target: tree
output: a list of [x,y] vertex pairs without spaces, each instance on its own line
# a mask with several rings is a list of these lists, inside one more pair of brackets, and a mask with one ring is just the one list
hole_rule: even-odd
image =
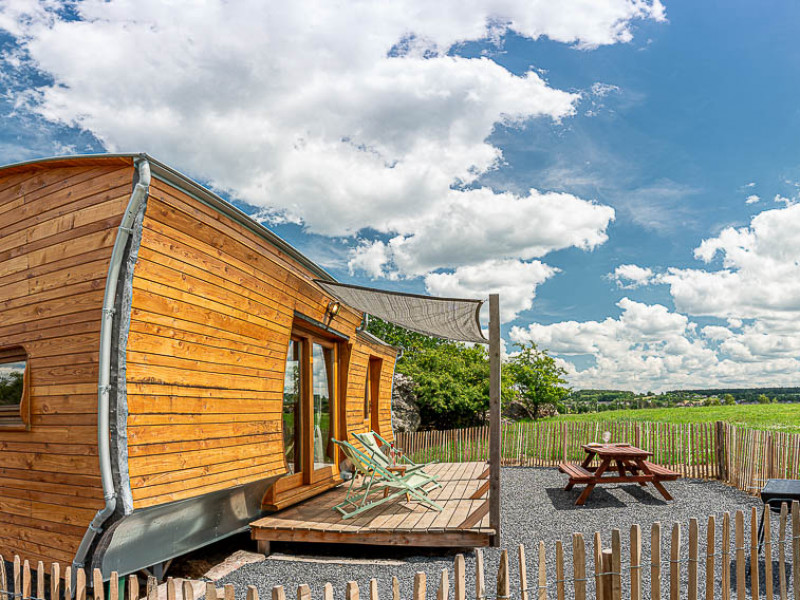
[[770,399],[767,395],[762,393],[761,395],[760,393],[756,400],[758,404],[768,404],[770,403]]
[[487,352],[482,346],[470,346],[454,343],[446,343],[434,347],[420,349],[410,357],[404,358],[402,364],[398,363],[397,370],[412,379],[415,384],[414,391],[420,411],[421,423],[426,427],[445,429],[464,427],[484,424],[490,401],[489,382],[489,364]]
[[737,404],[733,395],[729,393],[725,393],[723,397],[723,404],[726,406],[731,406]]
[[538,348],[534,342],[529,345],[517,344],[520,352],[509,360],[505,369],[511,379],[511,385],[516,400],[534,420],[538,419],[540,406],[544,404],[558,404],[569,392],[564,377],[566,373],[547,352]]
[[[403,357],[397,362],[396,370],[414,381],[414,394],[420,411],[421,427],[426,428],[447,429],[485,424],[485,418],[490,403],[489,380],[490,367],[487,352],[483,346],[457,343],[412,332],[402,327],[370,317],[368,330],[388,343],[403,349]],[[509,397],[508,377],[503,374],[503,397]]]

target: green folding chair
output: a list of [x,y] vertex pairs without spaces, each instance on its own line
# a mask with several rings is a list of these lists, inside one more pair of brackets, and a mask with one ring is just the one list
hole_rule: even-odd
[[392,464],[390,459],[381,447],[381,443],[386,448],[390,448],[392,444],[383,438],[377,433],[372,431],[365,433],[353,433],[352,436],[362,444],[370,457],[374,460],[381,463],[387,468],[397,466],[401,466],[405,468],[405,473],[418,473],[425,476],[431,481],[436,483],[436,487],[441,487],[437,477],[424,471],[426,464],[417,464],[402,453],[402,451],[396,450],[395,465]]
[[[342,514],[344,519],[349,519],[374,507],[393,500],[401,496],[407,496],[441,513],[443,507],[427,497],[429,492],[439,486],[438,482],[433,482],[427,474],[423,475],[414,472],[402,474],[392,472],[379,461],[375,460],[348,442],[332,439],[354,466],[358,475],[362,475],[362,484],[355,486],[355,474],[349,486],[344,500],[333,508]],[[379,491],[385,492],[380,498],[370,499],[370,495]]]

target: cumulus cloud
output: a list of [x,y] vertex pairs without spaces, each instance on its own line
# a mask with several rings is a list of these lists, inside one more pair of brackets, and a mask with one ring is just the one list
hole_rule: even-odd
[[[458,57],[458,45],[468,42],[495,43],[508,32],[531,39],[543,37],[584,50],[631,40],[634,20],[665,20],[660,0],[641,0],[469,2],[412,0],[341,5],[308,0],[281,4],[214,0],[205,3],[115,0],[87,0],[77,3],[12,0],[0,5],[0,26],[17,40],[16,49],[4,55],[5,64],[28,65],[52,79],[52,83],[18,93],[19,107],[53,122],[88,130],[110,151],[145,150],[234,198],[257,206],[259,217],[270,223],[298,223],[314,234],[349,238],[353,248],[349,268],[372,277],[421,277],[438,270],[468,267],[479,269],[488,261],[529,261],[554,249],[575,246],[589,250],[604,242],[614,210],[574,196],[532,190],[521,196],[481,187],[481,176],[503,165],[502,151],[488,140],[497,126],[521,127],[534,118],[558,121],[574,116],[581,94],[554,88],[534,68],[516,75],[490,58]],[[594,94],[607,95],[615,86],[597,84]]]
[[754,204],[759,202],[760,201],[760,197],[759,196],[755,194],[751,194],[746,198],[745,203],[748,204]]
[[350,266],[354,269],[364,263],[363,255],[380,256],[386,261],[382,267],[385,274],[396,273],[402,276],[418,276],[440,268],[461,266],[482,262],[487,258],[519,258],[525,260],[543,256],[552,251],[573,246],[590,251],[607,240],[606,228],[614,216],[614,210],[565,193],[542,193],[532,188],[525,197],[483,189],[450,192],[446,200],[420,213],[410,213],[402,218],[401,230],[413,232],[395,237],[389,241],[362,242],[354,251]]
[[[764,322],[744,327],[741,332],[734,332],[723,326],[707,326],[701,329],[687,317],[658,304],[650,305],[623,298],[618,304],[622,314],[617,318],[610,317],[602,321],[567,321],[549,325],[533,324],[527,327],[513,327],[510,333],[511,340],[521,343],[532,341],[560,356],[567,368],[570,383],[575,387],[629,389],[636,391],[723,386],[793,385],[800,363],[797,357],[800,350],[800,325],[795,332],[773,328]],[[570,356],[591,355],[595,363],[582,371],[576,368]]]
[[609,276],[616,281],[618,287],[625,289],[633,289],[642,285],[646,285],[652,281],[654,273],[650,268],[642,267],[632,264],[624,264],[617,267]]
[[709,264],[721,258],[721,269],[682,269],[672,268],[659,277],[659,281],[668,285],[677,310],[686,314],[738,319],[800,319],[800,205],[791,205],[784,208],[763,211],[752,218],[749,226],[740,228],[727,227],[718,236],[704,240],[695,251],[695,257]]
[[531,309],[537,286],[556,274],[557,269],[537,261],[526,262],[518,260],[490,260],[478,264],[460,267],[449,273],[430,273],[425,278],[425,284],[431,294],[442,297],[471,298],[485,298],[490,293],[499,293],[501,298],[501,322],[509,322],[515,319],[521,311]]

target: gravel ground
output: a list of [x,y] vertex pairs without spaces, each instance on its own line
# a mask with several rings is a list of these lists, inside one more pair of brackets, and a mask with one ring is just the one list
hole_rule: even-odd
[[[621,530],[624,557],[627,553],[630,526],[637,523],[642,527],[643,557],[649,557],[650,528],[655,521],[662,524],[662,560],[668,560],[670,533],[673,523],[682,523],[683,557],[687,558],[688,522],[692,517],[700,521],[701,556],[704,555],[705,525],[709,515],[760,506],[759,500],[715,481],[683,479],[665,484],[675,500],[667,503],[652,487],[642,488],[637,485],[597,486],[584,507],[573,506],[582,487],[564,492],[565,476],[550,468],[503,468],[502,544],[510,553],[512,598],[520,598],[517,545],[525,544],[529,589],[534,594],[538,564],[538,541],[545,541],[548,581],[555,581],[555,542],[560,539],[564,543],[567,578],[571,576],[572,533],[583,533],[586,541],[587,573],[593,573],[592,542],[594,531],[601,532],[604,547],[610,547],[612,528]],[[378,578],[380,598],[391,598],[391,576],[399,577],[402,598],[411,598],[414,572],[423,571],[427,574],[429,597],[433,597],[443,567],[450,569],[452,590],[452,567],[455,553],[425,549],[360,547],[353,545],[329,545],[273,544],[273,553],[319,557],[319,561],[283,560],[269,559],[260,563],[243,567],[218,583],[233,583],[240,598],[248,584],[258,586],[260,598],[269,598],[273,585],[284,585],[288,598],[293,598],[298,584],[309,583],[314,598],[321,598],[324,582],[332,582],[336,599],[343,599],[347,580],[357,580],[363,598],[367,597],[370,578]],[[484,549],[488,593],[492,597],[500,550]],[[468,597],[473,595],[475,552],[466,551]],[[665,563],[662,575],[662,594],[668,594],[668,567]],[[648,597],[650,590],[649,566],[644,571],[644,596]],[[688,581],[686,563],[680,565],[684,592]],[[716,586],[721,586],[721,560],[717,557]],[[702,598],[705,566],[699,568]],[[588,581],[588,596],[593,597],[594,582]],[[548,597],[555,598],[555,586],[548,588]],[[716,531],[721,540],[721,515]],[[735,567],[732,563],[733,587],[735,592]],[[572,596],[572,585],[567,584],[567,595]],[[761,588],[764,589],[762,556]],[[623,590],[627,585],[627,577],[623,577]],[[777,566],[775,578],[777,591]]]

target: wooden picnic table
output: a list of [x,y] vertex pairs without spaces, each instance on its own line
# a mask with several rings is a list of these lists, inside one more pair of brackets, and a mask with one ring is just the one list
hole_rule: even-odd
[[[648,461],[653,453],[627,444],[588,444],[581,447],[588,455],[580,465],[564,462],[559,465],[559,470],[570,477],[564,490],[570,490],[577,484],[587,484],[585,488],[578,498],[575,504],[579,506],[584,504],[598,483],[637,483],[643,487],[650,483],[659,491],[666,500],[673,500],[661,482],[680,478],[679,473]],[[596,467],[589,466],[596,456],[601,463]]]

